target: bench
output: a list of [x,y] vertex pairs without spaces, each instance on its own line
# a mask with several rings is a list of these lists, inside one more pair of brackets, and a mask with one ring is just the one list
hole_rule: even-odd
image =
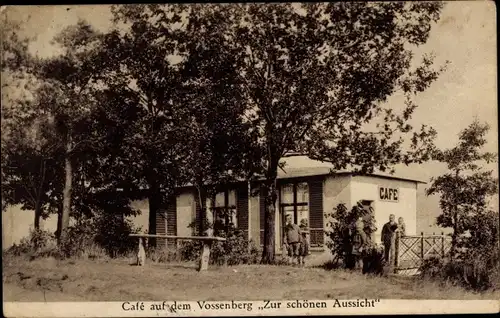
[[207,236],[177,236],[154,234],[129,234],[130,237],[139,237],[139,251],[142,245],[143,249],[144,247],[142,238],[161,238],[179,240],[179,239],[186,240],[194,240],[203,242],[203,246],[199,263],[198,271],[203,271],[208,269],[209,260],[210,256],[210,251],[211,243],[215,241],[226,241],[226,239],[221,237]]

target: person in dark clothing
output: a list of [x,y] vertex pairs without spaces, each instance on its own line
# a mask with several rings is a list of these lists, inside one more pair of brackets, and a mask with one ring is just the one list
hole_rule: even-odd
[[300,253],[301,235],[301,231],[300,227],[296,224],[292,223],[292,219],[290,215],[287,215],[286,220],[284,241],[289,258],[288,261],[292,263],[294,262],[294,259],[297,259],[297,263],[300,263]]
[[363,265],[363,254],[368,242],[368,238],[365,232],[365,227],[364,222],[362,217],[359,217],[354,224],[354,232],[353,245],[352,254],[354,258],[355,265],[355,269],[360,269]]
[[384,246],[384,259],[387,263],[388,262],[390,258],[390,252],[393,235],[398,228],[398,224],[395,221],[395,216],[396,215],[392,214],[389,217],[389,222],[388,222],[383,226],[381,235],[382,239],[382,242]]

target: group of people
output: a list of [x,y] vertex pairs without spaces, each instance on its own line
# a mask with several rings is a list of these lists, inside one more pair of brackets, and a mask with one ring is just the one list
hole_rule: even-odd
[[396,224],[394,213],[389,216],[389,221],[383,226],[381,236],[383,248],[383,258],[382,253],[375,243],[373,235],[377,229],[374,226],[373,222],[368,222],[360,216],[351,226],[350,231],[350,239],[347,245],[347,251],[348,255],[347,259],[348,267],[357,269],[362,268],[364,272],[367,266],[370,266],[367,261],[373,262],[374,255],[381,255],[381,262],[386,263],[390,261],[391,246],[395,235],[398,231],[401,236],[405,236],[406,232],[404,220],[401,216]]
[[400,236],[405,236],[406,234],[404,219],[401,217],[398,218],[398,222],[396,223],[394,214],[390,214],[388,222],[383,226],[381,236],[382,242],[384,246],[384,260],[389,262],[390,256],[390,252],[393,239],[395,234],[399,233]]
[[[306,220],[302,220],[299,225],[292,223],[292,215],[287,215],[284,230],[284,246],[283,250],[287,257],[287,263],[292,264],[305,265],[305,257],[310,254],[310,242],[308,225]],[[363,258],[373,251],[375,247],[373,235],[376,230],[372,222],[366,222],[361,215],[352,225],[350,229],[351,239],[347,247],[350,260],[347,263],[351,262],[353,267],[358,268],[367,266],[363,262]],[[381,236],[384,249],[383,260],[387,263],[390,259],[391,246],[395,234],[399,232],[399,235],[406,236],[406,231],[404,219],[400,216],[397,223],[395,215],[391,214],[387,223],[383,225]]]
[[292,216],[288,214],[286,217],[286,223],[284,229],[284,245],[283,252],[286,253],[287,258],[286,259],[288,264],[297,264],[300,266],[305,266],[305,257],[310,254],[310,241],[308,225],[305,219],[301,220],[300,226],[292,222]]

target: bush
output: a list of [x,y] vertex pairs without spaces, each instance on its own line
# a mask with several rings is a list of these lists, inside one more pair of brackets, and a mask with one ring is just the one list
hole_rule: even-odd
[[429,279],[439,280],[443,282],[449,282],[477,291],[484,291],[492,288],[499,289],[500,276],[499,251],[493,251],[493,253],[479,254],[473,251],[469,251],[460,258],[452,260],[443,260],[435,257],[425,260],[421,267],[421,277]]
[[363,260],[363,273],[368,274],[383,275],[384,273],[385,262],[383,249],[377,248],[372,246],[364,253]]
[[352,226],[357,219],[361,216],[365,219],[365,226],[368,238],[375,227],[375,221],[371,212],[363,208],[361,204],[356,205],[350,211],[344,204],[340,204],[334,209],[333,213],[326,214],[326,216],[330,221],[325,232],[328,238],[326,245],[330,249],[336,260],[342,262],[347,266],[349,262],[349,256],[351,253],[350,247],[352,246]]
[[429,257],[431,258],[424,259],[422,264],[420,268],[420,274],[422,278],[431,279],[440,279],[444,277],[444,264],[441,258],[437,257]]
[[85,253],[89,253],[89,250],[95,246],[94,241],[95,233],[96,229],[94,220],[90,219],[84,219],[78,221],[75,225],[69,226],[67,230],[67,236],[65,240],[60,242],[60,249],[65,257],[81,257]]
[[138,229],[135,229],[131,221],[125,219],[120,215],[109,215],[107,216],[101,217],[96,220],[96,224],[97,232],[94,238],[95,243],[99,246],[103,248],[110,257],[115,257],[124,256],[136,250],[137,246],[137,239],[128,236],[133,233],[136,233]]
[[[233,210],[229,209],[218,209],[218,219],[213,222],[209,222],[205,217],[204,222],[204,228],[212,232],[214,236],[222,237],[226,238],[226,241],[216,241],[212,243],[210,257],[210,264],[223,265],[257,264],[260,260],[260,253],[257,247],[253,241],[247,239],[245,232],[238,229],[230,222]],[[185,261],[195,261],[199,260],[203,244],[203,242],[197,241],[185,241],[181,246],[179,252],[181,259]],[[196,228],[196,222],[192,222],[189,226],[191,228]]]
[[107,256],[114,257],[125,256],[136,249],[137,241],[128,235],[137,231],[133,227],[131,222],[119,215],[99,215],[93,218],[88,218],[80,219],[75,225],[68,227],[68,235],[66,241],[62,242],[60,248],[66,257],[81,257],[86,256],[90,258],[98,258]]
[[[226,238],[226,241],[217,241],[212,243],[210,257],[210,264],[224,265],[254,264],[259,262],[260,253],[253,241],[247,239],[244,232],[232,227],[229,227],[227,232],[225,231],[214,233],[217,236]],[[197,241],[184,241],[179,250],[180,258],[184,261],[198,261],[202,250],[203,242]]]
[[259,252],[253,241],[249,241],[243,231],[235,230],[229,233],[226,237],[226,241],[220,242],[221,241],[215,242],[212,246],[210,259],[212,264],[225,265],[256,264],[259,260]]
[[57,246],[57,242],[55,236],[48,231],[39,229],[37,230],[30,230],[28,237],[22,238],[19,244],[15,244],[9,248],[6,252],[8,254],[18,256],[26,255],[33,259],[41,257],[50,257],[50,256],[60,258],[60,252]]

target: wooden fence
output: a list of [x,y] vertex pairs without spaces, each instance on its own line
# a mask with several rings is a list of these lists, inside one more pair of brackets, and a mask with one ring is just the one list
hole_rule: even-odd
[[393,255],[394,267],[395,273],[404,274],[413,274],[417,272],[423,263],[424,260],[433,257],[443,258],[448,255],[451,248],[451,237],[443,234],[439,235],[428,235],[424,236],[422,232],[420,236],[402,236],[396,235],[394,242],[394,253],[390,253]]

